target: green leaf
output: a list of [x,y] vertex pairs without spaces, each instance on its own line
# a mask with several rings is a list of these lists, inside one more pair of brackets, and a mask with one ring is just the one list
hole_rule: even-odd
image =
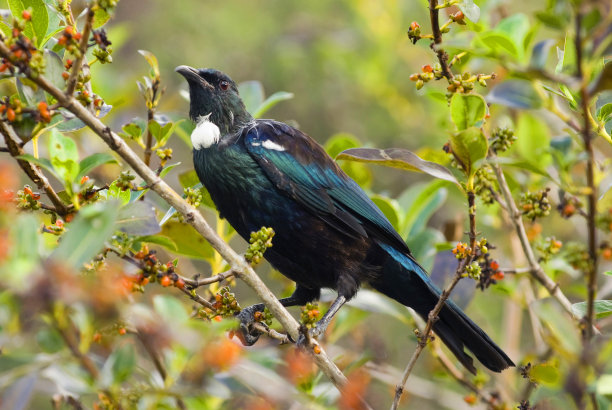
[[597,113],[597,120],[605,124],[611,120],[612,120],[612,103],[607,103],[600,108]]
[[612,374],[602,374],[597,381],[596,388],[597,394],[612,399]]
[[[606,317],[612,315],[612,300],[594,300],[594,307],[595,317],[598,319]],[[587,302],[580,302],[572,305],[572,311],[576,316],[581,318],[585,316],[587,312]]]
[[36,39],[37,46],[40,46],[45,37],[47,30],[49,18],[46,6],[44,0],[8,0],[10,10],[14,17],[21,18],[24,10],[31,8],[31,21],[26,23],[24,34],[31,39]]
[[538,108],[542,105],[542,101],[533,86],[531,82],[523,80],[507,80],[498,85],[490,91],[486,98],[487,101],[492,104],[499,104],[513,108],[524,109],[531,109]]
[[513,56],[518,56],[518,51],[515,46],[512,40],[506,34],[493,32],[484,32],[477,37],[488,47],[494,52],[498,54],[505,52]]
[[391,223],[393,227],[397,230],[399,230],[400,213],[400,209],[398,204],[396,200],[379,195],[374,195],[370,198],[383,213]]
[[502,33],[508,37],[512,42],[516,51],[516,56],[519,60],[523,60],[528,44],[526,44],[529,38],[530,26],[528,17],[524,14],[518,13],[504,19],[495,27],[495,33]]
[[454,93],[451,99],[450,106],[451,117],[459,132],[475,125],[479,122],[483,120],[486,114],[486,104],[484,98],[477,94],[464,94]]
[[165,139],[166,135],[171,131],[172,127],[172,123],[170,122],[166,123],[162,126],[160,123],[155,120],[150,120],[148,124],[149,130],[159,145],[163,145],[160,143]]
[[475,163],[480,160],[486,157],[488,150],[488,143],[487,139],[479,128],[471,127],[457,133],[451,134],[450,143],[452,151],[458,160],[462,163],[466,170],[466,174],[472,176],[476,171]]
[[252,114],[254,118],[259,118],[273,107],[279,103],[279,102],[291,99],[295,96],[293,93],[282,91],[280,91],[273,94],[267,98],[255,109],[253,114]]
[[98,29],[104,25],[109,20],[111,16],[107,12],[106,10],[100,7],[97,7],[94,12],[93,28]]
[[[324,146],[325,149],[332,158],[335,157],[343,151],[352,148],[360,147],[362,144],[354,135],[346,133],[338,133],[329,138],[326,142]],[[364,164],[352,161],[340,163],[341,168],[362,187],[368,187],[371,185],[373,177],[370,169]]]
[[356,148],[346,150],[336,157],[337,160],[346,160],[378,164],[406,170],[423,172],[435,177],[441,179],[458,184],[458,182],[449,170],[441,165],[431,162],[423,160],[410,151],[404,149],[394,148],[385,150],[369,148]]
[[118,385],[129,379],[136,367],[136,356],[134,348],[131,343],[125,343],[113,351],[106,361],[101,371],[101,384],[106,387],[109,387],[113,385]]
[[26,78],[16,78],[16,84],[19,98],[29,106],[36,106],[39,101],[45,101],[45,94],[43,90],[38,87],[35,83],[30,80]]
[[546,65],[550,51],[551,47],[556,43],[556,40],[550,39],[539,41],[533,48],[530,60],[530,67],[537,69],[544,69]]
[[200,183],[199,179],[195,170],[189,170],[178,175],[178,178],[181,185],[184,188],[192,187],[193,188],[196,184]]
[[141,236],[148,235],[153,235],[158,233],[162,230],[159,224],[158,224],[154,208],[148,203],[141,201],[135,201],[127,204],[121,207],[118,214],[115,228],[130,235],[137,235]]
[[569,20],[569,15],[565,13],[560,13],[556,11],[550,10],[544,11],[539,11],[535,13],[535,17],[541,22],[547,26],[551,28],[559,30],[564,29],[568,26]]
[[551,140],[549,128],[544,122],[537,117],[524,111],[519,118],[516,129],[517,142],[514,145],[521,156],[530,162],[537,165],[540,168],[544,168],[550,161],[549,149]]
[[167,295],[156,295],[153,299],[153,305],[156,312],[169,323],[186,323],[189,319],[189,315],[184,306],[174,297]]
[[602,70],[598,75],[594,81],[590,84],[588,90],[590,95],[596,94],[602,91],[611,90],[612,88],[612,62],[608,61],[604,66]]
[[140,119],[133,119],[130,123],[123,125],[122,130],[124,132],[120,134],[125,138],[134,139],[139,139],[143,134],[143,128],[139,122],[144,123],[144,121]]
[[62,76],[62,74],[65,70],[64,64],[62,60],[58,54],[50,50],[44,50],[45,70],[44,75],[47,80],[57,88],[62,89],[65,87],[66,82]]
[[529,377],[530,381],[535,383],[540,384],[551,386],[555,386],[559,383],[561,376],[558,368],[558,364],[554,362],[547,362],[534,365],[530,368],[529,373]]
[[145,243],[150,243],[162,246],[172,251],[176,251],[177,247],[176,243],[169,238],[165,236],[161,235],[147,235],[143,236],[135,237],[134,243],[137,244],[144,242]]
[[209,259],[213,257],[214,252],[210,244],[190,225],[176,221],[167,221],[162,227],[161,235],[168,237],[176,244],[177,248],[176,253],[184,255],[196,259]]
[[130,201],[131,193],[129,189],[124,191],[120,189],[117,185],[117,181],[113,181],[109,187],[107,191],[107,199],[118,199],[122,204],[126,204]]
[[84,176],[93,169],[101,165],[111,163],[117,163],[116,159],[111,155],[107,153],[95,153],[83,159],[79,164],[79,173],[74,181],[78,181]]
[[68,231],[63,235],[59,245],[52,254],[51,257],[57,261],[71,266],[75,269],[81,268],[83,264],[91,260],[103,247],[106,240],[112,235],[115,230],[115,222],[118,216],[120,203],[117,201],[104,201],[85,206],[79,212],[73,221],[68,226]]
[[555,71],[558,73],[564,73],[572,75],[576,72],[576,63],[577,59],[575,46],[574,43],[574,38],[572,32],[567,32],[565,39],[564,49],[562,50],[558,48],[557,49],[558,62]]
[[160,77],[160,73],[158,61],[154,54],[146,50],[138,50],[138,51],[146,60],[150,66],[153,72],[155,77],[158,78]]
[[443,204],[447,197],[448,192],[445,186],[445,182],[440,180],[436,180],[424,186],[420,185],[413,186],[404,191],[398,199],[401,209],[406,210],[400,230],[403,238],[409,237],[425,229],[428,221],[435,211],[439,209]]
[[474,23],[477,23],[480,17],[480,8],[471,0],[461,0],[457,5],[464,14],[466,18],[467,18]]
[[58,331],[52,328],[42,328],[36,335],[36,340],[38,344],[45,353],[54,353],[59,351],[65,346],[62,338]]
[[239,84],[238,87],[239,93],[243,101],[248,112],[255,117],[255,113],[262,104],[264,100],[264,91],[263,86],[260,82],[256,81],[247,81]]
[[79,172],[79,162],[77,147],[76,143],[70,138],[65,136],[55,128],[53,128],[50,133],[49,146],[49,153],[54,170],[61,178],[64,182],[68,184],[75,180]]

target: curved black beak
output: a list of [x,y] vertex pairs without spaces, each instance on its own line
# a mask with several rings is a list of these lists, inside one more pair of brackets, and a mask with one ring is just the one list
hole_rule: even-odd
[[175,72],[181,74],[188,82],[193,81],[193,82],[201,84],[202,86],[212,88],[212,86],[203,78],[199,74],[198,70],[192,67],[184,65],[181,65],[175,68]]

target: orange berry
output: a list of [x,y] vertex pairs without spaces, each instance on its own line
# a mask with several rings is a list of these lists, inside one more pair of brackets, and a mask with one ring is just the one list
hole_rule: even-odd
[[501,271],[499,271],[495,273],[491,276],[494,280],[503,280],[505,276],[505,274]]
[[411,31],[412,30],[415,30],[421,26],[415,21],[413,21],[410,26]]
[[74,34],[74,28],[71,26],[66,26],[66,27],[64,31],[65,35],[70,35],[70,36]]
[[74,213],[70,213],[72,214],[67,214],[64,219],[66,220],[64,221],[68,223],[71,222],[74,218]]
[[259,311],[258,311],[254,313],[254,319],[257,321],[262,321],[263,319],[263,313]]
[[180,289],[184,289],[185,285],[185,281],[184,283],[183,279],[179,278],[174,283],[175,286]]
[[165,276],[161,279],[160,283],[162,286],[167,287],[171,285],[172,284],[172,280],[169,276]]
[[140,282],[141,285],[144,286],[148,284],[149,283],[149,279],[148,277],[144,277]]
[[611,260],[612,258],[612,248],[606,248],[602,250],[602,257],[607,260]]
[[12,122],[14,121],[16,116],[15,112],[12,108],[8,108],[6,112],[7,121]]
[[57,42],[58,45],[65,45],[67,41],[67,38],[64,36],[63,36],[59,38]]
[[32,195],[33,193],[30,187],[26,186],[25,186],[23,190],[24,194],[28,195]]
[[98,343],[100,343],[102,338],[102,335],[98,332],[96,332],[93,336],[93,342]]
[[470,393],[464,397],[464,401],[468,404],[472,405],[476,403],[477,399],[476,395],[472,393]]
[[62,220],[58,219],[55,224],[57,227],[62,228],[64,227],[64,222]]
[[412,81],[416,81],[419,80],[419,74],[417,73],[413,73],[415,74],[410,75],[409,79]]
[[74,37],[74,39],[78,41],[79,40],[82,38],[82,33],[76,32],[78,33],[75,33],[73,37]]
[[490,264],[491,269],[495,271],[497,271],[499,268],[499,263],[496,261],[492,261]]
[[423,72],[428,73],[433,72],[433,69],[431,65],[424,65],[422,68],[422,70]]
[[571,203],[567,203],[563,209],[563,215],[567,217],[572,216],[576,211],[576,210],[575,206]]
[[83,176],[80,181],[80,183],[81,185],[85,183],[89,180],[89,177],[87,176]]
[[69,73],[68,72],[64,72],[62,73],[62,77],[64,80],[68,80],[69,76]]
[[71,68],[73,64],[73,60],[69,59],[67,59],[64,66],[65,66],[66,69],[70,69]]
[[30,11],[26,10],[25,9],[22,13],[22,17],[27,21],[30,21],[31,19],[31,15]]
[[122,327],[120,329],[119,327],[118,333],[121,335],[125,335],[127,332],[126,328]]
[[461,11],[460,11],[454,14],[455,21],[456,20],[463,20],[464,18],[465,17],[463,12]]
[[222,320],[222,316],[218,315],[217,314],[214,318],[215,321],[217,322],[221,322]]
[[313,352],[316,354],[320,354],[321,353],[321,349],[319,345],[315,345],[313,348]]

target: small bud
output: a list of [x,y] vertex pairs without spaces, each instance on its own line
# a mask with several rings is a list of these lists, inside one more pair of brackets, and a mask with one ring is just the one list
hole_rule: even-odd
[[423,80],[419,79],[420,80],[417,80],[415,85],[417,90],[420,90],[424,85],[424,84]]
[[420,26],[416,21],[413,21],[410,26],[410,30],[415,30],[421,27]]

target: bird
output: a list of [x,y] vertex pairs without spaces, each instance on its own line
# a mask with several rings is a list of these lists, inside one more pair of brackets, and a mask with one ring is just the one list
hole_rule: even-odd
[[[319,298],[322,288],[334,289],[338,294],[328,310],[310,331],[310,337],[321,336],[339,308],[356,295],[362,285],[366,285],[414,310],[425,319],[439,300],[441,292],[432,282],[424,268],[415,260],[405,242],[361,187],[347,175],[316,141],[303,132],[282,122],[266,119],[254,119],[246,109],[235,82],[223,72],[210,68],[197,69],[182,64],[175,69],[188,83],[190,100],[189,116],[196,125],[191,135],[194,168],[202,184],[208,191],[221,217],[226,219],[239,235],[248,240],[251,233],[269,226],[275,233],[272,245],[263,256],[274,268],[297,284],[292,296],[278,300],[285,306],[304,305]],[[434,331],[467,370],[476,374],[473,358],[464,349],[468,350],[488,369],[498,372],[515,365],[505,352],[454,303],[448,298],[433,325]],[[261,335],[251,326],[255,312],[265,309],[262,303],[241,310],[239,316],[243,343],[251,346]]]

